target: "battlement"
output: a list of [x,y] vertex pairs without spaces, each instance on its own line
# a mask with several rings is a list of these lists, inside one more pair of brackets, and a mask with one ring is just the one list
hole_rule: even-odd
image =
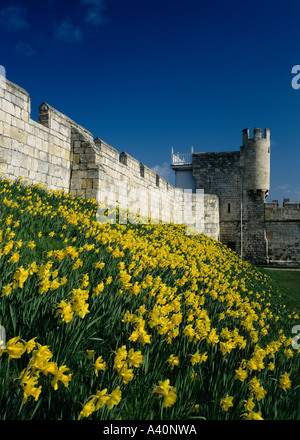
[[273,202],[266,202],[265,204],[265,208],[268,209],[272,209],[281,210],[285,209],[292,210],[300,210],[300,202],[292,202],[288,200],[284,200],[282,207],[280,207],[278,201],[276,200],[271,201]]
[[243,146],[246,146],[249,140],[257,141],[263,139],[264,139],[269,142],[270,140],[270,130],[266,128],[264,131],[264,136],[262,139],[262,133],[261,128],[255,127],[253,130],[253,139],[249,138],[249,129],[247,128],[242,130],[243,136]]
[[39,106],[38,122],[31,119],[31,100],[28,92],[2,76],[0,86],[0,172],[8,179],[24,178],[30,184],[42,183],[49,189],[71,193],[115,207],[119,205],[122,209],[128,208],[131,212],[146,219],[150,217],[152,222],[174,223],[188,225],[217,240],[219,236],[219,201],[216,195],[205,194],[204,197],[187,196],[183,189],[174,187],[160,175],[124,151],[120,151],[98,138],[94,138],[93,134],[45,102]]
[[283,206],[280,208],[276,202],[266,202],[265,205],[265,220],[268,221],[293,221],[300,222],[300,202],[285,202]]

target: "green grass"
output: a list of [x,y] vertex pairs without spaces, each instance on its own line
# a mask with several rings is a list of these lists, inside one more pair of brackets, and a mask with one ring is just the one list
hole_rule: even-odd
[[275,283],[277,285],[277,289],[281,291],[283,300],[287,307],[296,312],[300,313],[300,270],[293,270],[283,269],[277,270],[268,269],[262,271],[269,275]]

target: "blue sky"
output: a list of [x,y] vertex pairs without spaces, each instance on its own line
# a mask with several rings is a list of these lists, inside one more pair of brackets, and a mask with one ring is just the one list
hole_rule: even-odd
[[254,127],[269,128],[271,132],[271,191],[267,200],[289,198],[294,201],[300,200],[299,166],[300,162],[300,91],[291,86],[293,66],[300,65],[300,43],[299,30],[300,2],[296,0],[203,1],[187,0],[77,0],[69,1],[45,0],[9,1],[0,1],[0,65],[5,66],[7,78],[26,89],[31,95],[33,119],[37,120],[38,106],[44,101],[68,116],[120,151],[125,151],[159,173],[173,184],[173,171],[169,168],[171,147],[177,152],[189,152],[193,144],[194,152],[239,150],[242,140],[242,129],[249,128],[251,134]]

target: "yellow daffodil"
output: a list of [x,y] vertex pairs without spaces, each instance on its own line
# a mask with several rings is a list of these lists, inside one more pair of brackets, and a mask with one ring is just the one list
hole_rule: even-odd
[[221,399],[221,405],[224,411],[228,411],[229,408],[233,406],[233,396],[229,396],[227,395],[226,397]]
[[285,373],[281,375],[279,383],[279,387],[283,389],[285,391],[291,387],[291,383],[290,376],[286,371]]
[[106,367],[106,363],[103,359],[102,356],[99,356],[96,360],[94,364],[94,370],[97,377],[99,371],[104,371]]

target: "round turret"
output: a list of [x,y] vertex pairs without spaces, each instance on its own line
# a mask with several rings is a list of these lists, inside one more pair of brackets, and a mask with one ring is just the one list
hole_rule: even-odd
[[254,128],[253,133],[253,139],[249,139],[249,129],[243,129],[243,145],[242,149],[243,153],[244,176],[243,183],[244,190],[257,191],[261,190],[267,194],[270,187],[270,129],[264,129],[264,137],[262,137],[261,128]]

